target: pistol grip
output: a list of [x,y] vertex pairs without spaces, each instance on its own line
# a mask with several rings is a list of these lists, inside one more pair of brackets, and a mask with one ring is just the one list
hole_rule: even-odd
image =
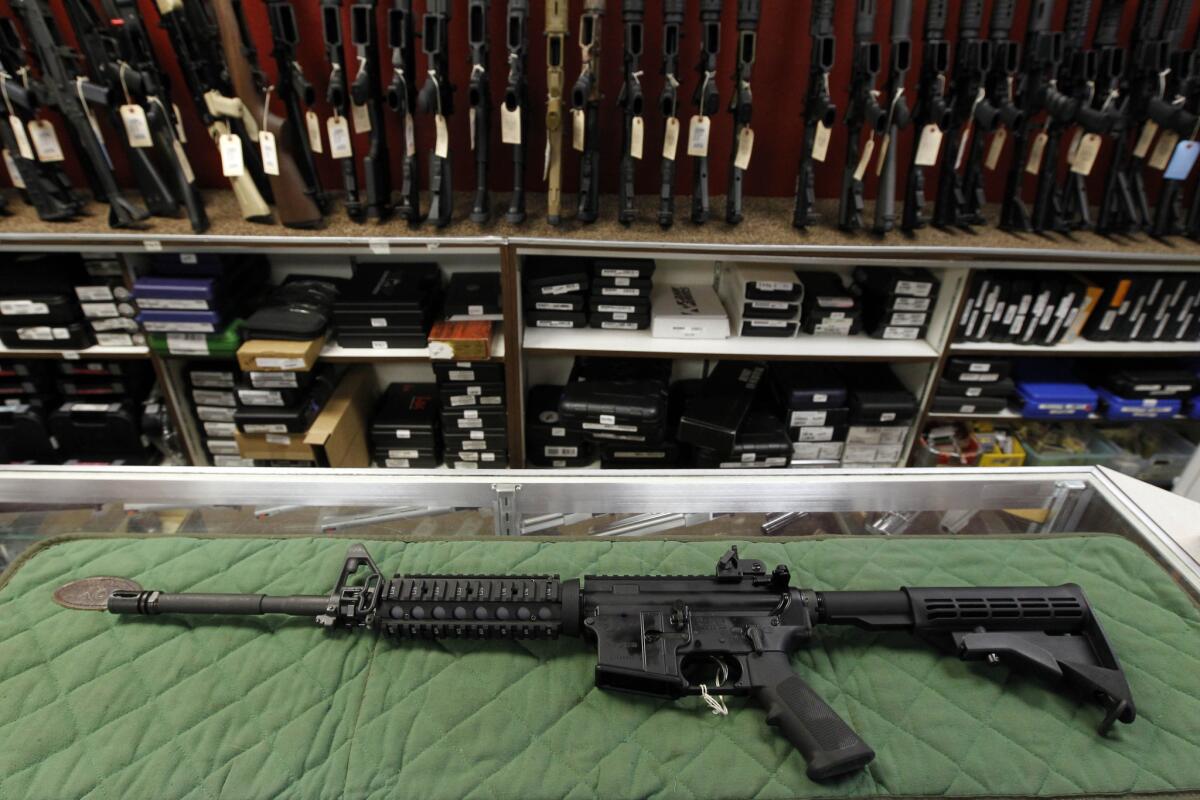
[[767,724],[778,728],[785,738],[800,751],[807,763],[807,775],[811,780],[820,781],[860,769],[873,760],[875,753],[817,693],[792,671],[786,654],[777,651],[751,655],[748,660],[753,696],[766,712]]

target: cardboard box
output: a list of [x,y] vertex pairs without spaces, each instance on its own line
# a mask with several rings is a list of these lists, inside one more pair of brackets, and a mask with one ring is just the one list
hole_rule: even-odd
[[442,321],[434,324],[428,335],[430,359],[467,361],[476,360],[485,360],[489,358],[493,323],[489,321],[468,321],[452,322]]
[[241,457],[262,460],[313,461],[323,467],[368,467],[371,462],[371,451],[366,434],[367,422],[376,400],[377,391],[373,371],[368,367],[356,367],[346,373],[325,406],[305,434],[245,434],[239,431],[236,436]]
[[237,350],[238,367],[243,371],[308,371],[312,369],[325,343],[325,336],[314,339],[301,341],[260,339],[247,340]]

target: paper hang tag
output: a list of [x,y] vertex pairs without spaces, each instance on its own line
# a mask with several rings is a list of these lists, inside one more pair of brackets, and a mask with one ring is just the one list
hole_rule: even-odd
[[177,104],[172,103],[173,121],[176,138],[182,143],[187,144],[187,137],[182,123],[182,119],[179,108]]
[[548,178],[551,158],[552,148],[550,138],[550,134],[548,134],[544,151],[544,159],[542,180],[547,182]]
[[50,122],[43,120],[32,120],[29,124],[28,129],[39,161],[46,163],[63,161],[65,157],[54,127]]
[[18,146],[18,151],[21,157],[30,160],[35,160],[35,155],[31,145],[23,121],[14,115],[9,115],[9,122]]
[[1159,130],[1158,124],[1152,120],[1147,120],[1141,131],[1133,152],[1133,157],[1141,159],[1145,158]]
[[225,177],[241,177],[244,173],[244,167],[241,140],[236,134],[222,134],[219,138],[219,150],[222,163],[222,172]]
[[1044,152],[1048,141],[1048,134],[1044,131],[1039,131],[1031,143],[1024,171],[1028,174],[1036,176],[1041,170]]
[[1178,134],[1167,129],[1159,138],[1147,163],[1150,168],[1161,171],[1165,170],[1173,154],[1179,139]]
[[412,112],[406,112],[404,122],[406,157],[412,157],[416,155],[415,131],[414,119]]
[[829,146],[831,141],[832,129],[822,121],[818,121],[814,138],[812,153],[812,160],[819,163],[824,163],[827,155]]
[[662,157],[673,162],[677,156],[677,154],[680,126],[678,118],[674,117],[667,118],[664,137]]
[[880,144],[878,157],[876,163],[875,176],[879,177],[882,173],[891,143],[890,132],[883,136]]
[[988,171],[992,171],[996,169],[1005,146],[1008,134],[1006,129],[1000,128],[995,132],[990,143],[988,151],[985,158],[985,167]]
[[1102,137],[1095,133],[1089,133],[1081,137],[1070,167],[1070,172],[1086,177],[1091,173],[1102,146]]
[[174,152],[178,163],[187,183],[192,185],[195,181],[195,176],[185,151],[180,140],[177,139],[172,142]]
[[443,159],[448,157],[449,147],[449,137],[447,123],[445,116],[439,113],[435,115],[435,127],[436,131],[435,150],[436,156]]
[[1178,144],[1164,174],[1164,179],[1176,181],[1183,181],[1187,179],[1194,167],[1200,152],[1200,142],[1187,140]]
[[153,147],[153,143],[144,109],[140,106],[135,104],[126,104],[121,106],[119,110],[121,119],[130,145],[137,148],[148,148]]
[[944,134],[936,124],[929,124],[922,128],[914,162],[916,166],[925,167],[934,167],[937,163]]
[[853,176],[855,181],[861,181],[866,172],[875,149],[875,137],[873,133],[866,143],[861,154]]
[[501,139],[503,144],[518,145],[522,144],[522,136],[520,106],[509,111],[507,103],[501,103],[500,109],[501,131]]
[[468,110],[469,120],[469,143],[470,149],[473,153],[476,148],[476,108],[472,107]]
[[279,162],[275,138],[274,134],[266,130],[261,130],[259,134],[259,140],[262,162],[264,171],[267,175],[276,176],[280,175],[279,168]]
[[319,119],[315,111],[310,110],[306,112],[305,118],[310,150],[314,153],[319,154],[323,153],[323,144]]
[[963,130],[960,137],[958,149],[955,160],[955,171],[960,170],[964,162],[965,156],[973,134],[973,122],[969,122]]
[[1082,141],[1083,133],[1082,128],[1077,128],[1069,146],[1067,152],[1066,160],[1068,165],[1074,164],[1078,149]]
[[586,124],[585,113],[583,109],[572,109],[571,113],[572,117],[572,146],[576,151],[583,152],[585,148],[586,134],[585,128]]
[[11,181],[14,187],[20,189],[25,189],[26,185],[21,176],[19,170],[8,149],[6,148],[2,150],[3,160]]
[[636,116],[631,120],[630,143],[630,149],[629,154],[632,158],[640,160],[643,158],[644,146],[644,120],[642,116]]
[[737,149],[734,160],[734,165],[736,168],[744,171],[748,169],[750,162],[754,145],[754,131],[748,126],[742,128],[738,135]]
[[688,134],[687,155],[694,157],[707,157],[711,127],[711,120],[708,116],[695,115],[690,118]]
[[335,159],[343,159],[352,157],[353,153],[349,128],[346,118],[339,115],[328,118],[326,125],[330,146],[330,156]]
[[360,134],[370,133],[372,129],[368,107],[366,105],[352,104],[352,116],[354,129],[355,133]]

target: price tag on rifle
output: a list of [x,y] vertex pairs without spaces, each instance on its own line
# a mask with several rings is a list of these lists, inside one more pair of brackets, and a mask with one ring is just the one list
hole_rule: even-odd
[[148,148],[153,147],[153,143],[144,109],[140,106],[135,104],[125,104],[120,107],[119,112],[130,146],[138,148]]
[[687,147],[687,155],[694,157],[707,157],[711,127],[711,120],[708,116],[695,115],[690,118]]
[[310,149],[314,153],[320,154],[323,153],[323,147],[321,131],[318,117],[315,111],[309,110],[305,115],[307,131]]
[[1174,152],[1179,139],[1178,134],[1168,130],[1160,136],[1148,162],[1149,167],[1156,170],[1165,170]]
[[1066,161],[1069,166],[1074,164],[1078,149],[1082,141],[1083,132],[1081,128],[1076,128],[1075,132],[1067,151]]
[[677,152],[680,127],[678,118],[674,117],[667,118],[664,137],[662,157],[673,162],[677,156]]
[[1027,174],[1038,176],[1042,166],[1044,152],[1048,141],[1048,135],[1044,130],[1038,132],[1035,136],[1030,146],[1028,157],[1024,169]]
[[47,163],[64,161],[65,157],[53,125],[45,120],[32,120],[28,126],[30,136],[39,161]]
[[519,106],[509,111],[508,103],[501,103],[500,114],[502,143],[510,145],[520,145],[522,141],[521,116]]
[[868,167],[875,149],[875,136],[873,133],[864,147],[854,173],[853,177],[855,181],[861,181]]
[[1000,128],[994,134],[991,140],[988,151],[985,157],[984,167],[989,171],[995,170],[998,165],[1006,143],[1008,133],[1006,129]]
[[259,135],[259,140],[261,156],[264,171],[267,175],[276,176],[280,175],[278,156],[274,134],[266,130],[260,130]]
[[415,128],[413,116],[411,112],[406,112],[404,122],[406,157],[412,157],[416,155]]
[[969,144],[974,131],[974,127],[973,122],[968,122],[960,136],[957,154],[956,154],[954,171],[961,170]]
[[1095,133],[1088,133],[1081,137],[1070,167],[1071,172],[1085,177],[1090,175],[1101,149],[1102,143],[1102,137]]
[[635,159],[642,160],[644,151],[644,118],[641,116],[635,116],[631,121],[630,156]]
[[330,153],[332,158],[337,159],[351,158],[353,154],[350,133],[347,120],[338,114],[328,119],[326,124],[330,145]]
[[23,122],[16,115],[10,115],[9,120],[10,126],[17,141],[19,154],[24,158],[28,160],[35,160],[35,155],[31,145]]
[[235,134],[222,134],[219,138],[219,150],[222,163],[222,172],[225,177],[241,177],[244,173],[244,166],[241,139]]
[[819,121],[816,127],[812,151],[812,160],[823,164],[827,155],[829,146],[831,141],[832,129],[823,122],[825,121]]
[[436,131],[435,150],[435,154],[440,158],[448,158],[449,140],[448,128],[445,116],[439,113],[435,115],[435,127]]
[[928,124],[922,129],[916,155],[914,160],[915,166],[926,167],[936,166],[944,134],[936,124]]
[[586,134],[585,128],[586,124],[585,112],[581,109],[572,109],[572,146],[576,151],[583,152],[585,148]]
[[352,116],[355,134],[365,134],[371,132],[371,121],[367,105],[352,104]]
[[738,136],[737,149],[734,160],[734,166],[739,169],[744,171],[748,169],[750,162],[754,145],[754,131],[748,126],[741,129]]
[[1135,158],[1144,159],[1149,152],[1151,145],[1159,130],[1158,124],[1152,120],[1147,120],[1141,131],[1133,152]]
[[176,139],[172,143],[175,155],[187,183],[191,184],[195,182],[195,176],[185,151],[180,140]]
[[1164,174],[1164,179],[1176,181],[1183,181],[1187,179],[1194,167],[1200,152],[1200,142],[1188,140],[1178,144]]
[[552,151],[552,147],[549,134],[548,133],[544,153],[544,160],[542,181],[547,181],[548,179]]
[[181,142],[187,144],[187,138],[184,127],[182,123],[182,119],[178,105],[172,103],[173,121],[176,138]]
[[2,152],[3,159],[11,181],[14,187],[20,189],[25,189],[26,185],[21,176],[18,168],[9,150],[6,147]]
[[468,126],[469,132],[469,143],[470,149],[473,153],[476,148],[476,109],[472,107],[468,110],[469,120]]
[[890,133],[883,135],[880,144],[878,156],[876,163],[875,176],[879,177],[882,173],[887,155],[891,142]]

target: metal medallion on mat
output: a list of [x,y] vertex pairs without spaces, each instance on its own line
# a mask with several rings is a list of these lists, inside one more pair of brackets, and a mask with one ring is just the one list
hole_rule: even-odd
[[127,579],[114,577],[90,577],[65,584],[56,589],[53,596],[54,601],[63,607],[79,610],[97,610],[102,611],[107,608],[107,600],[111,593],[118,590],[141,591],[141,586],[135,582]]

